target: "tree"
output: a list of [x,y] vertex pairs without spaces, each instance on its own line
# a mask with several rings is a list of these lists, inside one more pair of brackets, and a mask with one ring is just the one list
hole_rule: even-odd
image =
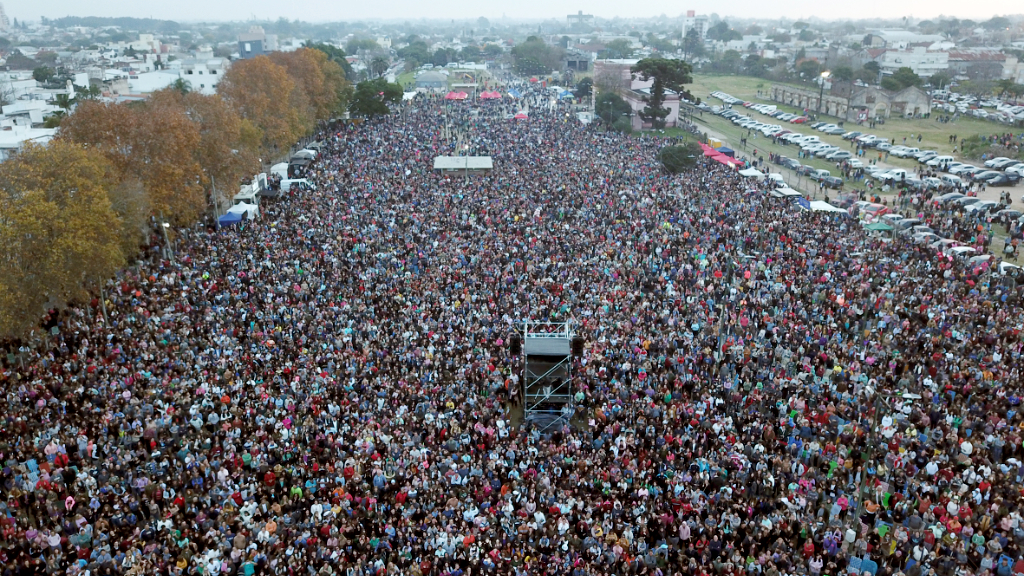
[[188,225],[195,221],[203,211],[206,205],[202,186],[200,182],[201,168],[194,155],[201,138],[197,126],[181,111],[163,106],[155,106],[148,103],[132,104],[108,104],[93,100],[80,103],[75,112],[63,121],[58,135],[62,139],[87,146],[102,153],[115,170],[119,181],[134,180],[141,182],[154,213],[170,221]]
[[352,115],[365,118],[371,118],[390,114],[389,104],[397,104],[402,100],[403,90],[399,84],[389,83],[383,78],[376,79],[361,82],[356,86],[354,94],[349,105],[349,110]]
[[431,58],[431,54],[425,41],[417,39],[409,42],[406,46],[397,51],[397,55],[401,58],[405,60],[407,65],[411,63],[411,69],[414,69],[425,63],[429,62]]
[[669,110],[663,106],[665,99],[665,91],[670,90],[677,93],[682,97],[693,100],[693,96],[684,90],[684,84],[692,82],[692,67],[682,60],[669,60],[661,58],[645,58],[631,68],[631,75],[644,81],[653,81],[650,96],[645,96],[643,100],[648,105],[638,113],[643,121],[650,122],[654,129],[664,129]]
[[891,75],[884,77],[881,82],[881,86],[887,90],[898,91],[911,86],[919,86],[923,81],[910,67],[901,67]]
[[803,29],[805,30],[801,30],[797,38],[800,41],[809,42],[813,41],[816,37],[814,33],[807,29]]
[[792,38],[790,34],[783,32],[775,34],[771,39],[774,42],[781,44],[786,44],[792,41]]
[[83,297],[87,289],[101,280],[112,276],[126,260],[119,241],[121,221],[111,207],[107,191],[114,183],[109,165],[100,153],[69,142],[55,140],[44,146],[28,143],[12,158],[0,164],[0,203],[5,207],[0,213],[0,244],[5,248],[0,254],[0,336],[21,336],[35,325],[46,304],[52,300],[63,302]]
[[703,42],[697,29],[695,28],[691,28],[687,32],[683,40],[683,44],[684,58],[698,58],[704,55],[705,51]]
[[934,87],[940,89],[948,87],[952,79],[947,73],[943,72],[939,72],[935,74],[928,78],[928,83]]
[[307,41],[303,47],[311,48],[323,52],[330,61],[338,65],[343,71],[345,79],[349,82],[353,82],[356,78],[356,74],[351,65],[348,61],[346,52],[341,48],[331,45],[323,43],[314,43]]
[[192,90],[192,83],[182,78],[178,78],[171,84],[169,88],[181,94],[189,94]]
[[854,72],[850,66],[836,66],[832,71],[831,75],[834,80],[848,82],[854,80]]
[[291,52],[275,52],[270,54],[271,60],[284,68],[296,85],[296,89],[304,95],[304,99],[299,99],[308,109],[302,113],[314,120],[327,120],[342,108],[348,92],[348,84],[339,65],[329,60],[323,51],[306,48],[301,48]]
[[[152,94],[145,105],[151,109],[165,109],[188,118],[199,133],[199,144],[192,149],[192,159],[199,167],[203,187],[212,193],[215,185],[220,195],[227,191],[234,192],[233,187],[242,177],[250,175],[258,169],[260,146],[259,131],[243,118],[219,95],[205,95],[197,92],[181,93],[171,87]],[[212,198],[216,206],[219,199]]]
[[292,94],[295,89],[295,83],[284,68],[274,63],[266,56],[258,56],[251,59],[237,61],[229,69],[218,86],[218,91],[235,109],[241,117],[248,120],[261,131],[262,148],[268,157],[273,157],[285,150],[303,134],[305,127],[299,111],[292,107]]
[[388,58],[381,56],[376,56],[369,62],[369,69],[375,77],[381,77],[386,73],[390,66],[390,62]]
[[1005,17],[994,17],[989,20],[981,24],[988,31],[1006,30],[1010,28],[1011,23],[1009,19]]
[[526,75],[535,75],[546,74],[559,68],[564,50],[560,48],[548,45],[542,40],[535,36],[530,36],[523,42],[512,48],[513,65],[518,73]]
[[605,126],[613,127],[616,121],[630,114],[632,110],[629,104],[617,94],[609,92],[602,92],[597,97],[595,103],[597,115]]
[[58,59],[58,54],[55,52],[47,50],[40,50],[33,58],[38,62],[48,66],[55,66]]
[[879,73],[881,69],[880,64],[876,61],[868,61],[863,65],[863,69],[867,71],[876,77]]
[[623,39],[616,39],[607,43],[604,50],[602,50],[598,57],[615,59],[628,58],[632,57],[633,53],[632,43],[630,41]]
[[356,54],[361,50],[369,52],[375,52],[380,50],[380,47],[375,40],[362,38],[353,38],[345,45],[345,51],[350,54]]
[[593,81],[590,77],[586,77],[577,82],[575,93],[576,98],[580,100],[590,97],[593,87]]
[[698,160],[704,156],[700,145],[695,142],[691,141],[681,145],[665,146],[659,151],[658,158],[662,165],[663,169],[672,174],[676,174],[692,168],[697,165]]
[[34,80],[41,83],[45,83],[50,81],[54,76],[55,74],[53,69],[47,66],[41,66],[34,69],[32,75]]
[[763,29],[759,25],[753,24],[747,28],[743,33],[747,35],[757,36],[763,34]]
[[821,71],[821,65],[815,60],[804,60],[797,65],[797,72],[805,78],[810,79],[817,78]]

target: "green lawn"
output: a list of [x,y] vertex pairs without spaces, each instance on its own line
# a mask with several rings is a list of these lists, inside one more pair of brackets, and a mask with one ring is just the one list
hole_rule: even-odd
[[415,71],[411,71],[400,74],[396,79],[396,82],[405,87],[415,84]]
[[[941,124],[932,119],[912,119],[892,118],[873,129],[858,126],[853,122],[846,122],[847,128],[886,137],[900,145],[907,137],[907,146],[912,144],[918,148],[935,150],[941,153],[950,154],[953,146],[949,142],[949,135],[956,134],[961,138],[976,135],[999,133],[1002,126],[987,121],[970,118],[961,118],[955,123]],[[770,80],[741,76],[726,76],[696,75],[691,86],[692,93],[710,105],[722,105],[721,101],[710,97],[710,93],[717,90],[748,101],[773,104],[788,112],[803,113],[798,109],[773,102],[766,96],[772,84]],[[908,168],[918,166],[915,161],[890,158],[888,164]],[[843,142],[839,136],[826,136],[815,132],[825,141],[839,145]],[[764,122],[768,117],[751,110],[749,115]],[[790,124],[789,129],[808,134],[813,133]],[[836,117],[820,116],[825,121],[836,121]],[[918,144],[917,137],[922,134],[922,141]],[[757,96],[760,89],[763,96]]]

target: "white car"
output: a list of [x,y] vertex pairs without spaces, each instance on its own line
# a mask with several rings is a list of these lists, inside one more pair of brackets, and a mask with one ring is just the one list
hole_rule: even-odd
[[861,160],[856,158],[852,158],[847,161],[850,166],[854,168],[863,168],[865,164]]

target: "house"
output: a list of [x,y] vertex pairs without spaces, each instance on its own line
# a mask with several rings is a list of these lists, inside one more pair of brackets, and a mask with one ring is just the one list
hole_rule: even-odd
[[208,95],[216,93],[216,88],[226,71],[229,63],[227,59],[222,58],[202,57],[207,54],[198,54],[196,58],[181,61],[179,76],[189,82],[194,90]]
[[572,70],[580,72],[585,72],[590,70],[593,59],[592,53],[572,47],[566,49],[563,61],[562,70]]
[[847,120],[860,122],[872,118],[885,118],[905,116],[917,116],[929,113],[931,100],[928,94],[919,88],[911,87],[895,92],[872,86],[855,86],[849,83],[835,82],[831,89],[823,94],[817,88],[807,88],[778,84],[772,84],[769,97],[774,101],[799,108],[808,112],[817,112]]
[[253,26],[248,31],[238,35],[238,51],[240,59],[250,59],[265,54],[270,51],[268,45],[267,36],[261,26]]
[[0,161],[4,161],[23,147],[26,142],[31,142],[39,144],[47,144],[56,133],[56,129],[40,128],[33,128],[27,119],[19,118],[5,118],[0,120]]
[[949,70],[958,76],[964,76],[973,80],[996,80],[1004,77],[1004,69],[1012,70],[1016,65],[1016,58],[1005,54],[998,48],[961,48],[948,52]]

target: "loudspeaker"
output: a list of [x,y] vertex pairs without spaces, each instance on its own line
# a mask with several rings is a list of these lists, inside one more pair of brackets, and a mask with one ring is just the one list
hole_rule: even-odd
[[577,336],[572,339],[571,344],[571,348],[573,356],[578,357],[582,357],[584,349],[584,338]]
[[522,350],[522,337],[517,333],[511,337],[510,342],[510,350],[513,355],[517,355],[521,354]]

